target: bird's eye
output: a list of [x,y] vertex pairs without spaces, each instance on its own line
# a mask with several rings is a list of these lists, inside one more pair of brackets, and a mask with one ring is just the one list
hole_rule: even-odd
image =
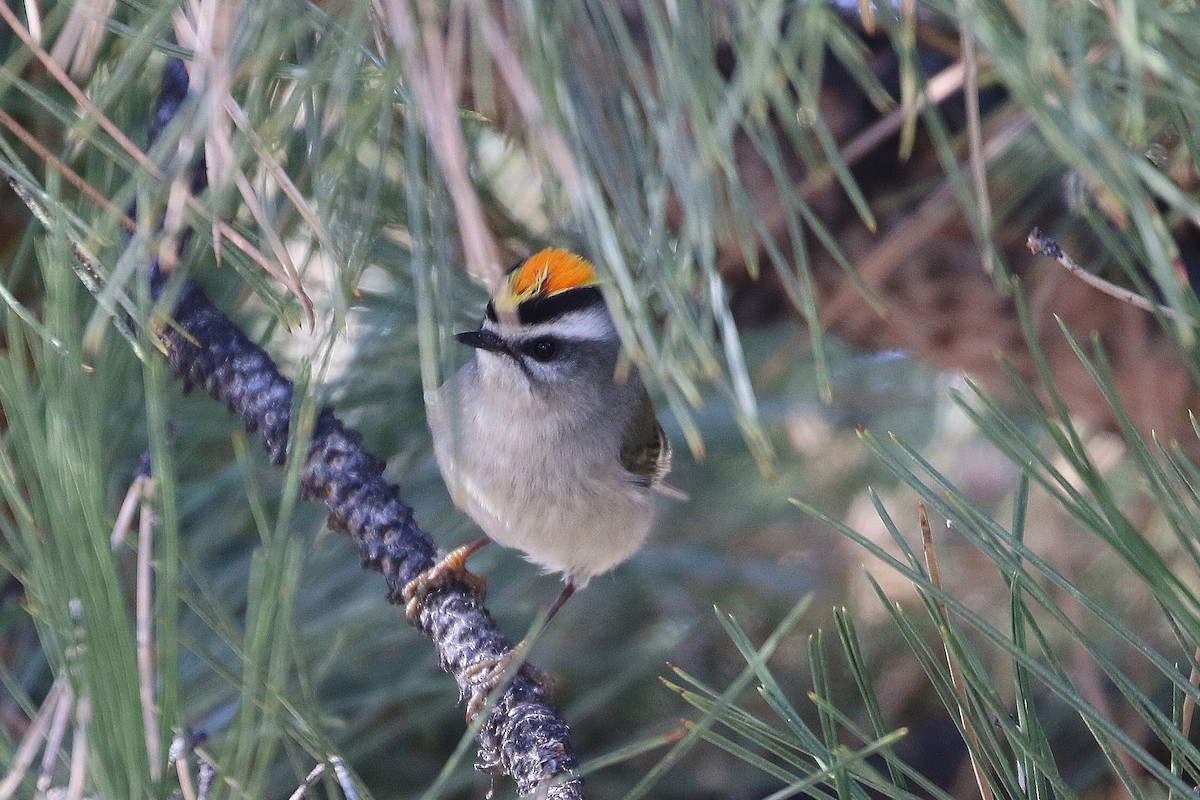
[[558,346],[555,340],[547,337],[535,340],[528,348],[529,354],[538,361],[545,362],[554,358],[558,351]]

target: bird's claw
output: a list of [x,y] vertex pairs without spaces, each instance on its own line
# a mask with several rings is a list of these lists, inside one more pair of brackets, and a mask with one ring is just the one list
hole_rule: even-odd
[[490,693],[504,681],[510,668],[515,660],[522,662],[518,670],[524,670],[529,677],[545,688],[552,681],[549,675],[525,661],[529,647],[523,641],[498,658],[485,659],[464,669],[461,677],[470,688],[471,693],[466,712],[466,720],[469,725],[484,707]]
[[406,584],[401,593],[401,598],[404,602],[406,618],[410,624],[416,626],[419,621],[419,614],[428,595],[434,590],[452,581],[457,581],[465,584],[473,591],[481,595],[485,595],[487,582],[483,576],[470,572],[465,565],[468,557],[478,549],[477,543],[462,546],[452,550],[436,563],[416,576]]

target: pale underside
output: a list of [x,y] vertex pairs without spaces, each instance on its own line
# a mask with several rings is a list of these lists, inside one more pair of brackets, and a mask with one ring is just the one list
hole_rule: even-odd
[[[578,404],[552,407],[516,380],[505,386],[483,385],[479,369],[506,357],[481,352],[429,403],[437,460],[454,499],[494,542],[522,551],[527,559],[547,572],[560,573],[577,588],[629,558],[644,542],[654,521],[655,491],[644,479],[627,471],[620,461],[622,424],[604,417],[615,405],[580,411]],[[477,397],[486,390],[489,402],[461,404],[458,397]]]

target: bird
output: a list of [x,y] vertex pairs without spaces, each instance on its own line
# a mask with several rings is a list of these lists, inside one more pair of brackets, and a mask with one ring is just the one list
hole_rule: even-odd
[[480,578],[466,571],[466,559],[491,541],[517,550],[546,573],[561,574],[564,586],[547,613],[548,622],[575,592],[631,557],[644,544],[655,520],[657,495],[680,496],[663,481],[671,468],[671,448],[640,375],[625,355],[594,266],[580,256],[564,249],[546,248],[529,256],[509,270],[492,294],[479,328],[456,334],[456,340],[473,349],[473,357],[428,398],[428,417],[437,463],[454,502],[479,526],[485,536],[451,552],[407,585],[403,593],[411,621],[430,591],[453,577],[481,589]]

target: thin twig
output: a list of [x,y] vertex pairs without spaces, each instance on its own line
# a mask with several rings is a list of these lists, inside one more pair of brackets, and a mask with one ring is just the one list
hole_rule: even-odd
[[323,248],[329,252],[337,252],[323,221],[316,210],[307,202],[299,188],[285,170],[279,160],[258,134],[242,107],[232,96],[227,96],[223,108],[240,132],[255,151],[259,165],[263,167],[288,199],[304,221],[306,230],[311,231]]
[[325,762],[317,764],[305,777],[301,783],[289,798],[289,800],[303,800],[309,787],[324,773],[325,767]]
[[69,691],[66,681],[60,678],[52,684],[41,706],[32,719],[19,746],[13,756],[13,760],[6,775],[0,783],[0,800],[9,800],[19,786],[29,768],[33,763],[41,743],[44,739],[54,717],[56,709],[61,701],[64,690]]
[[45,792],[51,787],[54,768],[58,758],[59,752],[66,735],[74,703],[74,694],[69,684],[64,681],[62,694],[57,707],[47,736],[37,784],[39,791]]
[[[857,271],[863,284],[874,290],[880,289],[895,270],[916,256],[927,243],[942,236],[943,231],[961,212],[953,183],[946,178],[937,189],[928,195],[914,211],[907,215],[902,224],[894,226],[874,248],[856,262]],[[995,116],[988,124],[1000,126],[984,146],[985,161],[992,162],[1033,125],[1029,116],[1021,111]],[[823,324],[830,325],[860,305],[861,294],[852,282],[846,281],[820,307]]]
[[968,159],[975,192],[979,216],[981,255],[985,274],[992,275],[995,267],[995,254],[992,236],[992,214],[988,192],[985,161],[983,149],[978,91],[978,62],[974,39],[967,22],[972,17],[965,0],[955,0],[964,68],[964,97],[969,155]]
[[190,735],[186,734],[176,734],[173,738],[169,751],[168,766],[174,766],[183,800],[196,800],[196,792],[192,783],[187,756],[191,749]]
[[[906,106],[898,106],[874,122],[839,149],[838,156],[847,167],[852,167],[882,144],[902,127],[909,112]],[[918,111],[931,104],[935,106],[962,88],[964,77],[964,65],[959,61],[948,66],[928,80],[924,88],[915,101]],[[801,198],[810,201],[834,183],[837,173],[832,166],[823,166],[808,173],[796,191]],[[778,230],[790,211],[785,203],[773,203],[757,212],[763,228],[769,231]],[[720,233],[719,248],[724,254],[719,266],[722,272],[741,263],[743,259],[733,234]]]
[[145,480],[145,476],[138,475],[131,483],[119,509],[110,536],[110,548],[115,551],[123,544],[131,526],[133,518],[138,508],[141,492],[142,484]]
[[450,3],[450,24],[446,24],[436,4],[427,0],[418,0],[416,17],[408,0],[377,0],[376,5],[394,46],[402,58],[406,80],[422,114],[426,135],[442,173],[454,207],[468,269],[474,278],[490,290],[498,286],[503,274],[498,247],[486,222],[485,213],[466,168],[466,147],[457,112],[457,95],[463,70],[463,4],[460,0]]
[[[359,794],[355,788],[351,777],[342,758],[338,756],[330,756],[327,763],[333,766],[334,774],[343,794],[345,800],[359,800]],[[297,788],[293,794],[289,796],[289,800],[303,800],[307,795],[308,790],[325,771],[326,761],[316,765],[306,776],[304,780]]]
[[[1189,739],[1192,721],[1196,706],[1196,702],[1191,695],[1185,695],[1183,703],[1181,717],[1181,733],[1185,739]],[[1193,687],[1200,688],[1200,648],[1196,648],[1193,658],[1193,662],[1190,673],[1189,681]]]
[[161,175],[145,153],[132,142],[125,133],[110,120],[75,83],[55,60],[39,44],[6,4],[0,4],[0,17],[21,40],[48,72],[84,111],[86,115],[102,129],[144,168]]
[[147,476],[139,476],[141,483],[141,511],[139,523],[139,536],[136,569],[135,609],[136,625],[135,635],[139,684],[139,693],[151,780],[158,781],[161,775],[161,755],[158,731],[158,709],[155,701],[153,624],[152,619],[152,562],[154,517],[152,504],[155,488],[154,478]]
[[25,0],[25,8],[26,14],[29,24],[31,35],[36,41],[40,42],[42,38],[41,14],[36,0]]
[[48,167],[58,173],[86,197],[107,212],[116,216],[126,231],[131,233],[136,231],[136,222],[116,206],[81,176],[51,152],[46,146],[0,107],[0,124],[8,129]]
[[[973,772],[982,800],[993,800],[993,794],[982,765],[977,754],[982,752],[978,734],[966,713],[970,702],[967,688],[958,669],[952,650],[950,618],[944,601],[937,599],[936,604],[940,619],[939,626],[950,675],[959,703],[959,715]],[[939,568],[931,530],[923,501],[918,503],[918,513],[922,536],[923,548],[931,585],[938,591],[942,591]]]
[[[79,239],[72,235],[68,227],[56,222],[44,205],[14,177],[9,176],[8,183],[14,192],[46,230],[62,233],[75,257],[76,275],[105,311],[114,319],[132,318],[136,311],[134,301],[125,294],[117,294],[114,302],[113,295],[104,291],[106,281],[100,270],[98,262]],[[144,359],[143,349],[135,334],[126,325],[118,325],[117,330],[128,342],[132,351],[139,360]],[[32,329],[42,334],[51,345],[64,354],[70,353],[63,343],[51,335],[38,320],[26,320]]]
[[532,134],[538,135],[547,156],[573,205],[579,206],[586,201],[580,170],[559,128],[545,116],[541,101],[531,81],[521,65],[517,52],[509,38],[489,12],[495,7],[477,3],[473,23],[479,26],[481,36],[488,49],[492,62],[523,118],[524,127]]
[[[898,155],[901,161],[907,161],[912,153],[916,136],[916,127],[919,110],[919,91],[916,78],[917,66],[911,63],[906,66],[902,64],[900,68],[900,104],[905,114],[901,130]],[[912,54],[916,52],[916,21],[917,15],[916,0],[900,0],[899,5],[900,24],[897,33],[897,45],[900,52]]]
[[333,766],[336,777],[346,799],[347,800],[359,800],[359,795],[355,787],[351,776],[343,760],[340,756],[333,756],[329,758]]
[[212,760],[202,753],[197,753],[198,767],[198,781],[197,800],[207,800],[214,785],[217,772],[214,764]]
[[[49,73],[83,110],[86,119],[93,119],[149,176],[164,182],[166,177],[145,152],[130,140],[91,100],[32,36],[6,4],[0,2],[0,17],[17,35]],[[215,217],[189,193],[186,197],[187,207],[214,227],[214,235],[218,233],[241,250],[266,272],[288,288],[305,309],[308,317],[313,317],[312,302],[296,277],[277,267],[260,251],[227,223]]]
[[73,732],[71,760],[66,796],[67,800],[81,800],[86,783],[88,773],[90,724],[92,719],[90,696],[85,694],[80,697],[76,705],[75,724]]
[[[93,72],[107,29],[107,25],[116,6],[115,0],[77,0],[72,6],[68,17],[56,38],[50,55],[76,78],[81,78]],[[30,33],[40,42],[41,37],[30,18]],[[36,3],[31,1],[26,3],[27,9],[36,8]]]
[[[202,98],[210,122],[204,133],[205,165],[210,186],[220,186],[233,182],[245,205],[258,225],[283,273],[288,286],[301,287],[300,276],[287,249],[235,155],[232,138],[234,122],[226,107],[232,102],[230,47],[237,21],[243,6],[243,0],[205,0],[199,4],[195,20],[195,59],[193,63],[197,84],[204,87]],[[310,303],[302,301],[309,325],[315,324],[315,311]],[[220,263],[220,240],[214,235],[214,254]],[[168,253],[163,253],[160,259],[173,257]]]
[[872,3],[867,0],[858,0],[857,7],[861,24],[865,33],[869,36],[874,36],[876,29],[876,22],[874,9]]
[[[839,150],[839,156],[847,167],[851,167],[897,132],[903,124],[909,110],[903,107],[896,107],[857,134]],[[959,61],[950,64],[927,81],[923,91],[917,97],[915,105],[918,112],[928,105],[937,105],[963,87],[966,72],[963,63]],[[808,175],[800,185],[798,192],[805,200],[812,200],[818,190],[824,189],[832,183],[837,173],[832,167],[825,167]]]
[[1031,253],[1048,257],[1054,259],[1069,272],[1080,280],[1104,293],[1144,311],[1160,314],[1173,321],[1186,323],[1195,327],[1196,321],[1189,315],[1181,313],[1174,309],[1151,301],[1135,292],[1115,285],[1088,271],[1069,256],[1055,239],[1045,235],[1035,226],[1027,238],[1027,246]]

